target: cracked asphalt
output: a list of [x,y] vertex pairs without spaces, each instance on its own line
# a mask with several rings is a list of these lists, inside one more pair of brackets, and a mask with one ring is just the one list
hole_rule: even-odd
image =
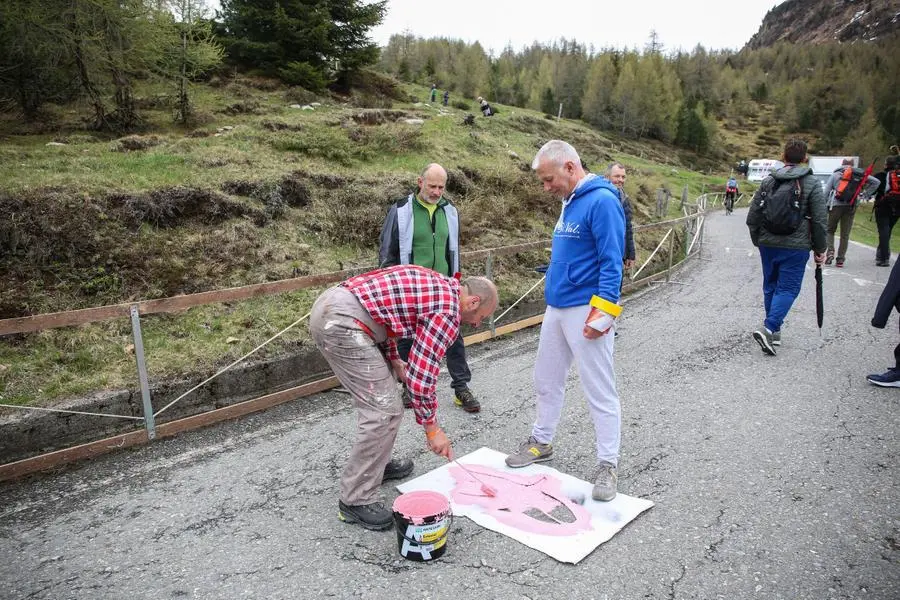
[[[875,268],[873,250],[852,245],[845,269],[825,268],[826,322],[821,337],[815,324],[812,270],[783,330],[783,345],[775,358],[763,355],[749,334],[762,321],[760,265],[744,226],[745,209],[729,217],[717,212],[708,219],[703,255],[667,283],[627,300],[617,343],[617,377],[623,408],[623,438],[619,491],[651,499],[657,504],[577,565],[564,564],[460,517],[454,522],[445,556],[429,564],[410,562],[398,556],[395,532],[372,532],[337,521],[338,476],[347,455],[354,419],[345,395],[333,391],[245,418],[0,486],[0,598],[327,598],[668,599],[897,599],[900,595],[897,464],[898,390],[873,387],[863,377],[891,366],[897,335],[896,314],[885,331],[871,328],[868,322],[890,269]],[[531,374],[539,333],[534,329],[470,348],[474,389],[483,403],[482,413],[472,416],[454,407],[447,377],[440,384],[440,417],[459,455],[484,446],[510,452],[529,433],[534,414]],[[585,479],[592,468],[592,430],[574,370],[569,381],[567,407],[555,444],[553,467]],[[416,476],[442,464],[425,449],[424,437],[408,413],[398,438],[397,453],[416,459]],[[398,494],[393,487],[384,486],[389,502]]]

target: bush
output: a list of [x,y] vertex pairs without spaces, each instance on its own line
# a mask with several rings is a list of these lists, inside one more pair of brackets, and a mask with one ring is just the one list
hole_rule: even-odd
[[458,109],[465,111],[471,110],[471,106],[469,103],[462,100],[455,100],[450,102],[451,106]]
[[309,156],[331,160],[346,165],[351,163],[359,154],[355,147],[341,129],[313,129],[300,135],[285,133],[279,133],[272,137],[272,145],[275,149],[288,152],[295,152]]

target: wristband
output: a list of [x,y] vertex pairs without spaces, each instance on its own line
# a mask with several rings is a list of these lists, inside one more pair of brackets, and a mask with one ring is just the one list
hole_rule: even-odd
[[596,295],[591,298],[590,305],[592,307],[598,309],[606,313],[615,318],[621,314],[622,308],[620,305],[610,302]]

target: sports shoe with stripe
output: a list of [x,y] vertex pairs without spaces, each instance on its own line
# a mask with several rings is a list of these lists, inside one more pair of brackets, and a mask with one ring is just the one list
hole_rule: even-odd
[[552,445],[539,443],[532,435],[526,442],[522,444],[516,453],[508,455],[505,461],[507,466],[514,468],[524,467],[534,463],[543,462],[551,460],[553,452]]

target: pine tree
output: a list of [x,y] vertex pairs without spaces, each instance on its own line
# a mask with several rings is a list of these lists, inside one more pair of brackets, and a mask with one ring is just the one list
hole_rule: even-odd
[[341,76],[376,62],[378,58],[378,48],[367,36],[368,30],[380,23],[386,9],[386,0],[365,4],[360,0],[222,0],[220,35],[231,62],[244,67],[255,68],[290,83],[318,90]]

